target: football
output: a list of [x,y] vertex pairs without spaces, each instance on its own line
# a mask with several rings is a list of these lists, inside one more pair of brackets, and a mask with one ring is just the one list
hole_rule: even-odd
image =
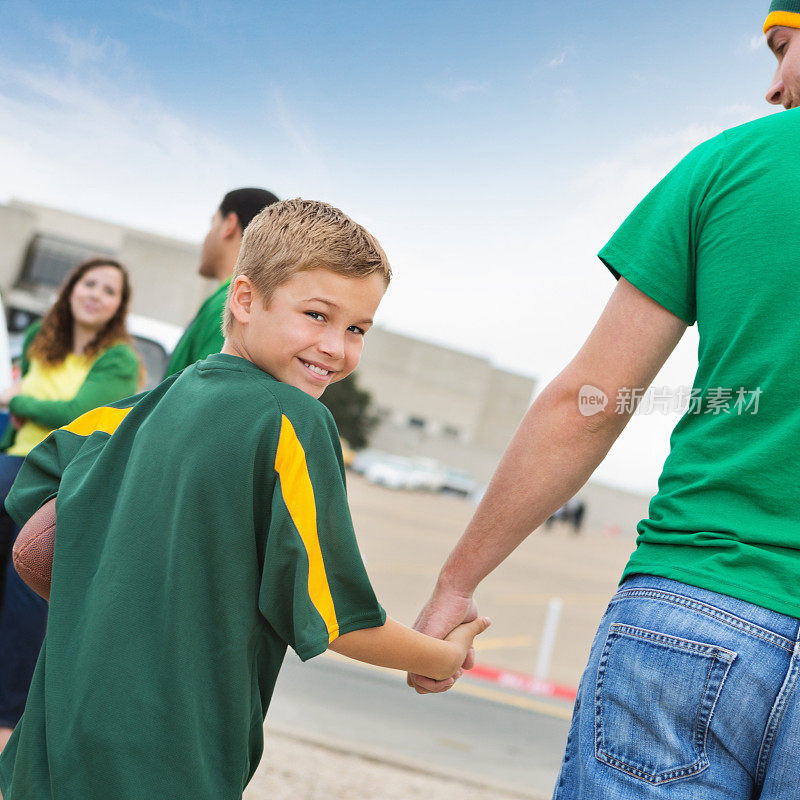
[[49,601],[55,538],[56,522],[55,497],[40,507],[22,527],[14,545],[12,554],[14,567],[25,583],[40,596]]

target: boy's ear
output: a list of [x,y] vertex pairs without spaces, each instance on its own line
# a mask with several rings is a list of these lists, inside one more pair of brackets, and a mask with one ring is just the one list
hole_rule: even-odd
[[247,276],[239,275],[233,280],[230,293],[229,304],[234,318],[240,323],[247,324],[250,320],[252,305],[256,300],[254,289],[251,281]]

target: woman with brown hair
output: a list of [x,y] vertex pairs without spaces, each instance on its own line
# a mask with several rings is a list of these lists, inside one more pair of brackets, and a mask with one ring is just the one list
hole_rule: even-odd
[[[120,263],[109,258],[97,257],[83,262],[68,276],[54,304],[40,323],[33,324],[25,336],[22,359],[22,379],[0,398],[0,404],[8,406],[12,421],[0,443],[0,499],[4,499],[26,455],[54,429],[65,426],[89,410],[135,394],[140,383],[140,364],[125,326],[131,291],[127,272]],[[16,574],[8,556],[0,620],[0,751],[21,715],[46,624],[47,604],[27,587]],[[11,528],[5,536],[8,555],[18,530]],[[2,508],[0,525],[11,521]]]

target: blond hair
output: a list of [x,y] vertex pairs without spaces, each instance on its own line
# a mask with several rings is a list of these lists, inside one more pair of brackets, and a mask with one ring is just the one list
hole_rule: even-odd
[[[391,268],[382,247],[371,234],[338,209],[326,203],[298,198],[276,203],[267,207],[256,216],[245,230],[239,255],[232,277],[231,289],[236,278],[242,275],[249,278],[260,295],[264,304],[268,304],[274,290],[298,272],[322,268],[348,277],[361,278],[377,273],[382,276],[388,284],[391,279]],[[223,334],[229,335],[234,318],[230,308],[230,290],[224,313]]]

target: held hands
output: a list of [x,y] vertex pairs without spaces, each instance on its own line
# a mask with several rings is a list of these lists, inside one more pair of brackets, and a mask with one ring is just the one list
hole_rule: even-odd
[[[475,621],[478,613],[477,607],[471,595],[462,594],[438,584],[432,596],[420,613],[414,625],[414,629],[431,636],[444,639],[458,632],[463,623]],[[451,688],[464,670],[471,669],[474,664],[474,652],[470,644],[460,668],[452,676],[444,680],[435,680],[425,676],[409,673],[406,682],[420,694],[443,692]],[[487,627],[488,623],[479,631],[472,634],[472,638]]]

